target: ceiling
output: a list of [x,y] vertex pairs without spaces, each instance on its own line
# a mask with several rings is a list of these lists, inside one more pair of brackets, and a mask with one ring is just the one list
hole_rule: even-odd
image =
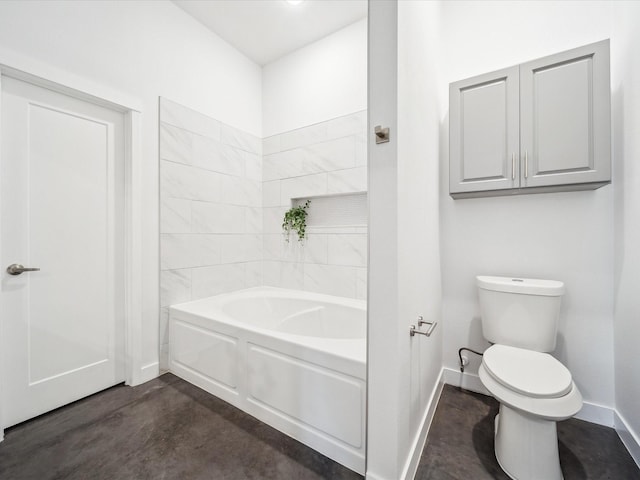
[[296,5],[291,5],[285,0],[173,0],[175,4],[251,59],[259,65],[264,65],[366,17],[367,13],[367,0],[306,0]]

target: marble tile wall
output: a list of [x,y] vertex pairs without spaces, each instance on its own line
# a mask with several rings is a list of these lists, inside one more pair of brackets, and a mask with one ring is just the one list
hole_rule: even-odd
[[293,235],[288,243],[283,236],[281,226],[284,213],[292,204],[292,199],[367,191],[366,110],[356,113],[263,139],[263,182],[262,195],[263,217],[263,283],[267,285],[298,289],[354,298],[366,298],[367,225],[331,225],[331,221],[322,225],[308,225],[308,238],[302,245]]
[[168,333],[168,305],[198,299],[229,291],[262,285],[262,227],[262,176],[261,139],[161,97],[160,104],[160,234],[161,367],[166,368]]
[[230,291],[262,285],[285,287],[355,298],[366,298],[367,225],[333,225],[325,216],[323,225],[309,225],[307,241],[300,243],[293,237],[287,243],[281,228],[283,214],[292,204],[292,199],[363,192],[367,191],[366,110],[263,139],[248,134],[162,97],[160,105],[160,234],[161,368],[167,368],[168,306]]

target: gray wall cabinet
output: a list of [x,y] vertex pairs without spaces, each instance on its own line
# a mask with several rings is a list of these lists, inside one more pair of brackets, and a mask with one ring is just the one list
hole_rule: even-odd
[[610,127],[610,85],[609,40],[600,42],[450,84],[450,195],[455,198],[594,189],[611,182]]

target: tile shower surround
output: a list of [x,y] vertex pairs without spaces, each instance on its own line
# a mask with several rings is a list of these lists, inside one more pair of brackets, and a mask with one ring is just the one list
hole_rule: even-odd
[[366,110],[263,139],[263,188],[262,192],[263,220],[263,283],[268,285],[305,290],[353,298],[364,298],[366,294],[367,225],[308,225],[307,238],[302,245],[293,234],[289,242],[283,241],[281,224],[285,211],[290,208],[292,199],[325,195],[346,194],[367,191]]
[[254,286],[265,285],[299,289],[363,299],[366,293],[367,226],[363,225],[336,226],[327,225],[307,226],[308,238],[302,245],[293,236],[287,244],[281,230],[282,217],[294,198],[361,192],[367,189],[366,154],[366,110],[267,138],[263,140],[163,98],[160,103],[160,231],[161,367],[166,369],[168,333],[167,329],[169,305]]
[[161,369],[167,366],[168,318],[167,306],[228,291],[262,285],[262,207],[261,139],[165,99],[160,99],[160,258],[161,344],[160,355]]

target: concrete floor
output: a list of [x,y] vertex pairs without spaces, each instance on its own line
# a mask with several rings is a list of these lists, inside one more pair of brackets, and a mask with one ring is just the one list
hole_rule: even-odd
[[117,386],[7,430],[0,446],[0,479],[5,480],[161,480],[165,480],[324,479],[348,480],[362,477],[202,390],[170,374],[166,374],[138,387]]
[[[493,431],[494,419],[500,405],[493,398],[445,385],[436,412],[419,465],[415,480],[440,480],[465,479],[482,480],[487,479],[509,480],[508,476],[501,470],[494,456]],[[613,429],[575,419],[558,423],[559,449],[561,464],[565,480],[640,480],[640,471]]]
[[[0,446],[0,480],[51,480],[55,479],[102,480],[160,480],[232,480],[255,479],[311,480],[322,479],[340,480],[363,479],[356,474],[222,401],[170,374],[137,387],[117,386],[7,430]],[[508,479],[497,464],[493,452],[493,419],[499,405],[492,398],[445,386],[418,469],[416,480],[463,480]],[[560,453],[566,480],[593,479],[630,480],[640,479],[640,472],[613,430],[578,420],[569,420],[559,425]]]

